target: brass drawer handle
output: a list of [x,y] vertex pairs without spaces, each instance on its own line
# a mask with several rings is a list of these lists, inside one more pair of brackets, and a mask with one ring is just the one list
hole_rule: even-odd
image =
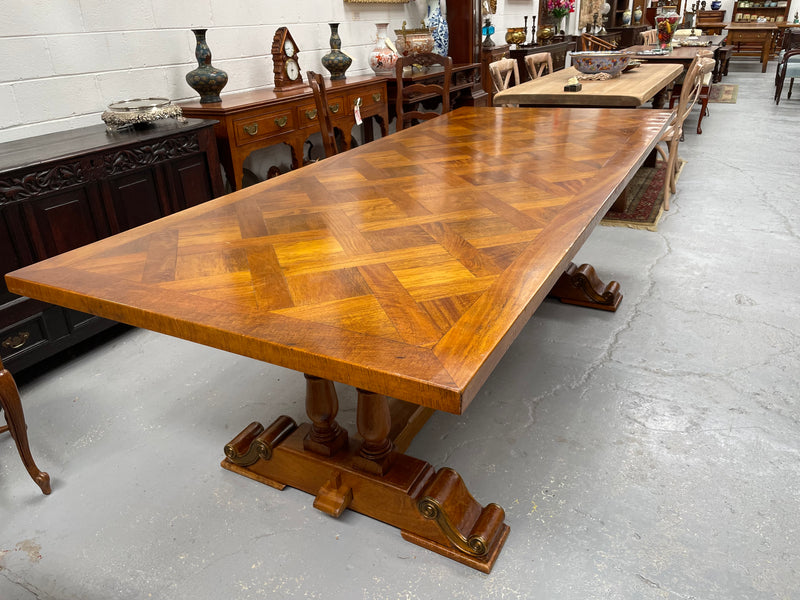
[[381,93],[373,93],[372,97],[374,102],[380,102],[382,97]]
[[25,345],[28,340],[30,336],[30,333],[26,331],[22,331],[5,339],[2,343],[2,348],[13,349],[18,349]]
[[306,117],[310,120],[312,120],[316,119],[317,115],[317,110],[315,109],[310,109],[312,110],[307,110],[305,113]]
[[277,118],[276,119],[275,117],[274,122],[277,126],[281,128],[285,126],[288,122],[288,118],[286,116],[282,116]]
[[244,132],[252,136],[257,134],[258,130],[258,123],[252,123],[254,124],[243,126],[243,128]]
[[340,105],[337,103],[335,104],[329,105],[329,108],[331,112],[335,114],[336,112],[337,114],[340,109]]

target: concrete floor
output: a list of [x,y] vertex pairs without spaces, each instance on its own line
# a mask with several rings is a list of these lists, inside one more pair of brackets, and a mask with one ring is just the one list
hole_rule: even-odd
[[[129,330],[45,372],[18,375],[35,459],[53,478],[53,495],[44,498],[24,471],[9,436],[0,437],[0,598],[7,600],[209,599],[292,598],[347,599],[522,598],[561,599],[795,599],[800,597],[800,360],[800,235],[797,137],[800,121],[800,95],[776,108],[772,99],[774,62],[763,75],[753,61],[733,61],[726,83],[739,83],[738,104],[712,104],[701,137],[694,133],[692,116],[681,154],[688,159],[673,205],[655,233],[598,226],[576,260],[593,263],[603,278],[620,281],[625,297],[616,315],[546,302],[532,319],[463,417],[437,413],[413,443],[410,454],[459,471],[478,500],[502,505],[512,531],[492,574],[487,576],[405,542],[394,528],[350,512],[336,520],[314,510],[311,496],[288,488],[281,493],[219,468],[223,445],[251,420],[269,421],[281,413],[303,419],[304,382],[300,374],[145,331]],[[354,431],[354,392],[342,386],[340,422]]]

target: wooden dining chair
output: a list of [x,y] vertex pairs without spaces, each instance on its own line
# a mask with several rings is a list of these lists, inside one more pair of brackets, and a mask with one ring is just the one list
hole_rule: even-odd
[[793,84],[795,78],[800,78],[800,32],[789,30],[785,32],[780,55],[778,57],[778,63],[775,80],[775,92],[774,97],[776,105],[779,105],[785,80],[789,77],[789,85],[787,99],[791,99]]
[[[678,146],[682,136],[684,122],[700,95],[703,84],[704,78],[712,73],[715,63],[714,59],[705,54],[698,53],[693,60],[686,73],[679,98],[678,107],[667,129],[660,139],[656,149],[666,163],[666,172],[664,186],[664,209],[669,211],[670,203],[670,195],[675,193],[676,189],[675,181],[679,167],[678,156]],[[666,148],[662,147],[661,142],[663,142]]]
[[657,29],[652,29],[641,32],[641,43],[644,45],[658,45],[658,33]]
[[[697,134],[702,134],[701,124],[704,116],[709,114],[708,106],[710,94],[713,83],[713,72],[704,76],[698,99],[701,108],[697,126]],[[669,108],[672,109],[676,101],[678,101],[682,92],[682,88],[686,80],[684,75],[684,79],[674,84],[670,95]],[[712,50],[704,49],[698,51],[696,57],[700,57],[711,58],[714,62],[716,68],[716,60],[713,58],[714,54]]]
[[616,45],[597,37],[587,33],[581,33],[581,47],[582,51],[589,51],[612,50],[616,49]]
[[[452,73],[452,58],[432,53],[422,53],[414,55],[399,57],[396,63],[396,86],[397,90],[396,109],[396,130],[400,131],[413,121],[427,120],[437,117],[440,113],[433,111],[423,111],[421,105],[423,101],[441,99],[441,114],[449,112],[451,107],[450,98],[450,89]],[[438,66],[443,70],[425,74],[429,69]],[[411,69],[408,77],[404,77],[404,70],[407,66]]]
[[520,83],[519,70],[517,60],[510,58],[504,58],[493,62],[488,65],[490,74],[493,84],[494,91],[499,92]]
[[539,53],[530,54],[525,56],[525,65],[530,79],[536,79],[544,75],[553,73],[553,64],[551,52],[541,52]]
[[15,381],[11,375],[4,367],[0,358],[0,411],[4,414],[7,425],[0,428],[0,433],[9,432],[16,445],[24,466],[34,481],[46,495],[51,493],[50,478],[48,474],[39,470],[33,459],[28,442],[26,425],[20,397]]
[[313,93],[316,107],[316,115],[319,125],[326,157],[330,157],[338,153],[338,150],[335,137],[335,132],[330,114],[324,78],[321,74],[316,73],[312,71],[307,71],[307,79]]

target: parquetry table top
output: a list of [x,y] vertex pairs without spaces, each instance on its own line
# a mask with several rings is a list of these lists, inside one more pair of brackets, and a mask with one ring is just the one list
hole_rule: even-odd
[[14,292],[229,351],[455,414],[462,412],[575,253],[657,141],[672,113],[655,110],[462,108],[447,115],[232,194],[8,274],[8,287]]

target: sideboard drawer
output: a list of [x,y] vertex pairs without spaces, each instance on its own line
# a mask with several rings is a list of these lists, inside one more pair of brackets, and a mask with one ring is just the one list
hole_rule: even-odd
[[385,87],[377,85],[366,88],[356,93],[348,94],[347,107],[348,114],[353,114],[355,106],[360,97],[361,103],[361,112],[362,116],[367,116],[371,114],[378,114],[373,112],[373,107],[380,108],[387,103]]
[[[298,106],[298,116],[299,128],[314,127],[318,127],[318,121],[316,104],[313,102]],[[328,96],[328,106],[332,119],[346,114],[345,107],[344,96]]]
[[242,145],[297,129],[294,114],[294,112],[291,107],[286,107],[285,109],[247,118],[237,119],[234,123],[234,127],[237,145]]

